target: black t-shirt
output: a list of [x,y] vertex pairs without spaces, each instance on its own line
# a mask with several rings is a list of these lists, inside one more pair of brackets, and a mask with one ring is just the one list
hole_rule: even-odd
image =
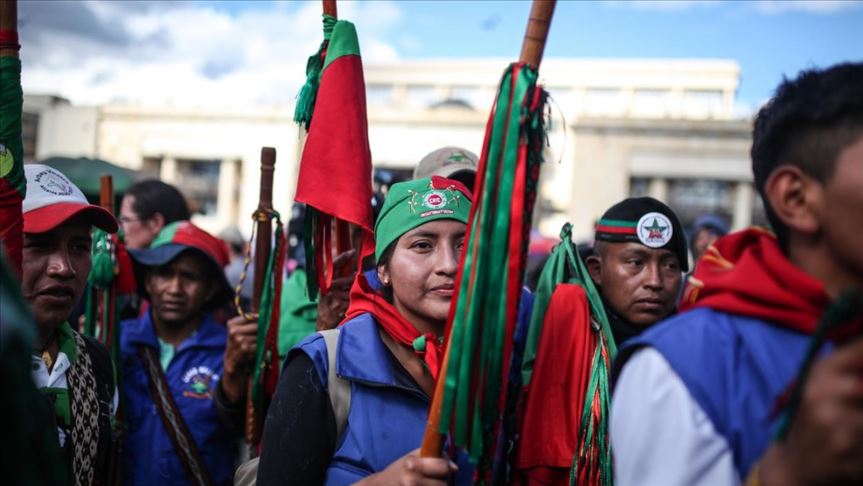
[[[257,484],[262,486],[286,484],[323,484],[337,444],[335,417],[328,393],[322,383],[311,359],[304,352],[295,352],[290,354],[267,414],[262,441],[262,451],[257,472]],[[387,354],[392,366],[396,386],[427,398],[427,396],[398,360],[387,349]]]

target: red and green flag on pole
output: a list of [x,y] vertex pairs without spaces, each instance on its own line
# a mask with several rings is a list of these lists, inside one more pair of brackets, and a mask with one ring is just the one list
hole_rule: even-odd
[[3,0],[0,4],[0,240],[15,274],[20,277],[21,273],[23,238],[23,228],[22,207],[26,185],[23,166],[22,115],[23,95],[21,85],[21,63],[17,53],[19,49],[17,27],[17,4],[15,0]]
[[300,164],[296,201],[307,205],[305,238],[309,294],[313,299],[318,290],[328,292],[333,276],[333,262],[335,255],[351,248],[351,225],[361,230],[363,235],[358,261],[374,251],[371,178],[372,173],[368,134],[365,88],[358,38],[354,24],[335,18],[335,2],[324,0],[324,40],[319,51],[310,57],[307,67],[307,82],[300,94],[294,119],[306,126],[308,132]]
[[509,65],[504,72],[487,127],[478,171],[474,202],[468,226],[468,235],[456,284],[458,293],[451,307],[446,333],[446,354],[434,397],[422,450],[424,456],[440,455],[442,434],[450,433],[453,444],[464,448],[478,467],[476,481],[485,484],[495,481],[491,474],[501,422],[507,400],[507,387],[514,332],[520,300],[529,236],[543,150],[546,142],[544,114],[547,94],[538,83],[538,70],[555,2],[534,0],[520,61]]

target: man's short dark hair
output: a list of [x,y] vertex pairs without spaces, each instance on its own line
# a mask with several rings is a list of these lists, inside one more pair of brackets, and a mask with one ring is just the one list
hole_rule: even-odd
[[178,189],[171,185],[156,179],[151,179],[137,182],[125,192],[125,196],[132,196],[134,200],[132,208],[140,219],[150,219],[157,213],[162,214],[166,225],[171,223],[190,219],[190,215],[187,202]]
[[777,89],[775,95],[759,112],[754,122],[753,139],[751,154],[755,186],[762,198],[768,219],[784,249],[788,247],[788,229],[777,217],[765,196],[765,184],[771,173],[781,165],[790,164],[798,167],[805,173],[822,183],[827,183],[834,173],[839,153],[854,142],[863,132],[863,63],[844,63],[822,70],[804,70],[796,79],[783,81]]

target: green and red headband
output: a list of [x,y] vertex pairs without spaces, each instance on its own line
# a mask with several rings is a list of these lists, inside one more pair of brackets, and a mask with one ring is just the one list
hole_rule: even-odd
[[389,246],[405,233],[428,222],[444,219],[456,220],[467,224],[470,214],[472,194],[461,182],[437,176],[401,182],[392,186],[382,207],[375,226],[376,251],[375,256],[378,261]]
[[663,248],[671,251],[677,255],[683,270],[688,272],[687,246],[681,225],[675,213],[665,204],[655,199],[647,197],[627,198],[608,209],[596,225],[595,232],[595,240],[615,243],[634,242],[655,249]]

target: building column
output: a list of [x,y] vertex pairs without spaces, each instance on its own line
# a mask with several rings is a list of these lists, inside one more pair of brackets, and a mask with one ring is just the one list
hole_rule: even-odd
[[750,226],[751,222],[754,199],[754,191],[751,183],[747,182],[738,182],[735,187],[734,203],[732,229],[736,231]]
[[224,159],[220,161],[217,201],[217,210],[218,218],[222,226],[235,225],[238,223],[238,208],[237,193],[239,185],[237,161],[233,159]]
[[177,161],[172,157],[167,156],[163,157],[160,165],[159,178],[164,182],[176,185],[177,183]]
[[661,178],[654,178],[650,180],[649,185],[648,192],[649,196],[663,202],[666,202],[668,198],[668,180]]

